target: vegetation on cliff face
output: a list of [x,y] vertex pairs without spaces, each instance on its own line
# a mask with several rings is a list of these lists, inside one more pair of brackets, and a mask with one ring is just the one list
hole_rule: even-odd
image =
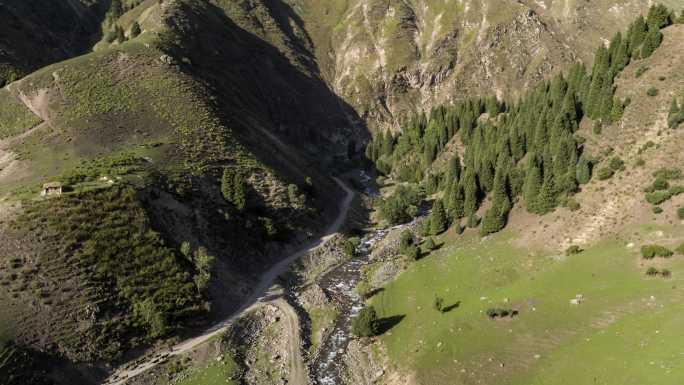
[[[429,192],[436,185],[443,195],[451,223],[460,224],[461,218],[467,218],[470,225],[476,224],[476,212],[487,196],[490,204],[481,221],[481,233],[485,235],[501,230],[505,225],[514,202],[521,197],[528,211],[539,214],[548,213],[558,206],[566,204],[581,183],[587,183],[591,174],[591,162],[583,153],[582,139],[576,133],[582,119],[586,116],[604,124],[619,120],[628,101],[614,99],[614,79],[631,60],[649,56],[662,40],[660,29],[672,24],[672,12],[659,4],[651,8],[646,19],[641,16],[631,24],[624,39],[619,31],[608,46],[599,45],[592,70],[589,74],[583,64],[575,64],[566,75],[560,74],[538,86],[513,103],[503,102],[494,97],[471,99],[453,105],[441,106],[432,110],[428,118],[423,114],[412,117],[396,138],[389,131],[378,135],[367,147],[366,154],[379,170],[404,182],[422,183]],[[465,148],[462,162],[456,154],[444,171],[432,165],[452,140],[458,140]]]

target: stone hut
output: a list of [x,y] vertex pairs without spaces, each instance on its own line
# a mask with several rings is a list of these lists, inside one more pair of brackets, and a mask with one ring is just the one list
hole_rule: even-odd
[[41,192],[41,196],[60,195],[62,194],[63,190],[63,185],[59,182],[52,182],[44,184]]

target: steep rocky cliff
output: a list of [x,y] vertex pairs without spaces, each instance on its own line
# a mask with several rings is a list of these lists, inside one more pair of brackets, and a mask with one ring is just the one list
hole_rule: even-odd
[[[342,0],[326,2],[311,0],[288,0],[302,19],[325,77],[337,94],[353,106],[370,127],[389,127],[396,130],[408,111],[429,109],[436,105],[476,94],[516,97],[528,86],[561,70],[577,60],[590,60],[597,41],[607,39],[649,6],[647,0],[594,1],[590,3],[570,0],[556,1],[388,0]],[[671,0],[665,4],[677,9],[683,5]]]

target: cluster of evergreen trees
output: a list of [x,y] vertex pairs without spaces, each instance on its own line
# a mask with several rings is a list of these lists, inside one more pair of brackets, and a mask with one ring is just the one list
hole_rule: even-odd
[[243,175],[239,172],[231,168],[225,168],[221,180],[221,191],[223,196],[226,201],[232,203],[238,211],[242,211],[246,207],[247,197],[247,186]]
[[140,24],[136,21],[134,21],[129,32],[128,38],[126,36],[124,30],[117,22],[120,17],[127,11],[139,5],[142,1],[135,1],[131,2],[127,5],[124,5],[121,0],[112,0],[110,6],[109,10],[106,15],[105,25],[110,27],[110,29],[105,36],[105,41],[109,43],[116,41],[119,43],[125,42],[129,38],[134,38],[141,34],[142,30]]
[[[603,44],[598,48],[592,70],[589,74],[583,64],[575,64],[566,75],[560,74],[540,84],[515,103],[506,104],[493,97],[482,99],[469,99],[450,106],[442,106],[433,110],[428,117],[424,114],[413,116],[396,138],[389,132],[379,134],[367,145],[366,154],[380,172],[405,182],[422,183],[427,194],[443,191],[442,199],[435,202],[430,222],[430,233],[435,234],[444,230],[441,222],[442,211],[446,216],[448,223],[458,223],[465,217],[469,226],[474,227],[480,223],[483,236],[504,228],[514,201],[521,196],[528,211],[543,214],[568,201],[568,197],[591,178],[592,166],[590,159],[582,153],[581,139],[575,133],[584,115],[604,124],[619,119],[628,101],[614,100],[614,79],[632,59],[650,56],[663,39],[660,29],[672,23],[674,15],[666,8],[660,5],[651,7],[646,18],[640,17],[631,24],[626,34],[616,33],[607,49]],[[443,172],[431,172],[434,161],[456,134],[466,148],[463,158],[453,157]],[[476,217],[476,211],[488,195],[491,203],[482,220]]]

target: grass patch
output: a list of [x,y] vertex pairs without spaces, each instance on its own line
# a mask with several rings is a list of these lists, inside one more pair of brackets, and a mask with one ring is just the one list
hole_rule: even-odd
[[17,135],[21,134],[40,123],[41,119],[28,109],[25,105],[14,98],[7,89],[0,89],[0,140]]
[[233,355],[229,353],[224,353],[220,361],[216,361],[212,362],[206,366],[200,368],[192,369],[186,377],[175,383],[178,385],[238,385],[239,383],[235,376],[239,371],[239,367]]

